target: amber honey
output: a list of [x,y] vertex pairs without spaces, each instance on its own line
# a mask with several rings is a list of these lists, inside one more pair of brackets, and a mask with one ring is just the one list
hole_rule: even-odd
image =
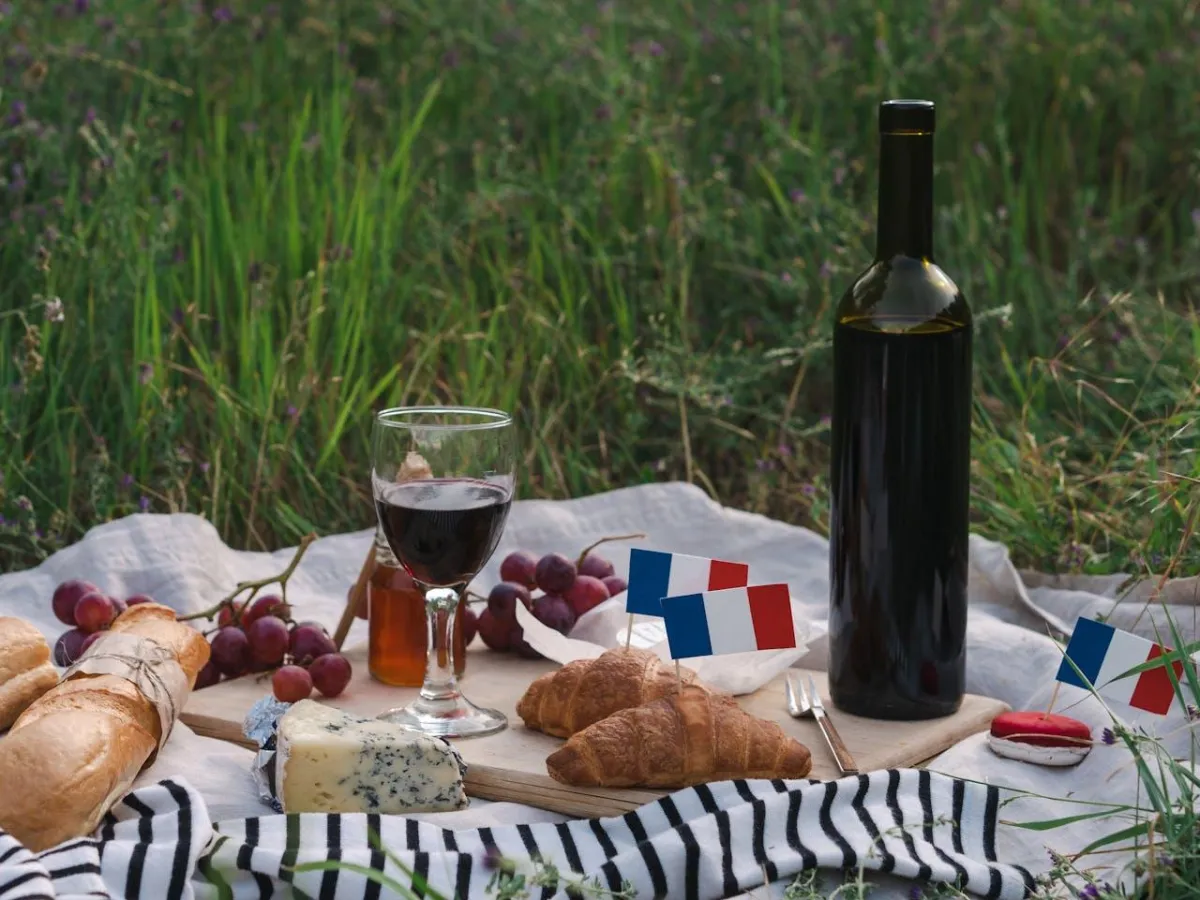
[[[368,663],[371,676],[384,683],[395,686],[420,687],[424,681],[427,659],[427,616],[422,593],[385,546],[377,546],[377,563],[368,585],[369,648]],[[455,674],[461,678],[465,669],[466,656],[460,604],[456,611],[454,634]],[[445,638],[447,614],[441,613],[438,631],[440,665],[446,665]]]

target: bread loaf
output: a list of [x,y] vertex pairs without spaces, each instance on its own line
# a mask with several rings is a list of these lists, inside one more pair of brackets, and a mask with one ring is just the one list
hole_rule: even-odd
[[10,617],[0,617],[0,733],[9,727],[30,704],[56,684],[58,680],[58,672],[50,660],[50,648],[41,633],[33,626],[21,619]]
[[164,712],[169,726],[210,654],[208,644],[200,632],[175,620],[175,613],[167,607],[147,603],[130,607],[91,648],[80,663],[95,663],[126,639],[113,639],[114,634],[148,640],[165,661],[153,663],[140,659],[148,679],[168,684],[173,676],[186,682],[180,697],[160,695],[157,707],[144,689],[121,675],[76,672],[30,705],[0,742],[0,825],[35,853],[95,830],[103,816],[128,790],[163,738]]

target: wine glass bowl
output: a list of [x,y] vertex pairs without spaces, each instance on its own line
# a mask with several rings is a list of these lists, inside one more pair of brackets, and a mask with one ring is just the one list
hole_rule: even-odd
[[406,407],[383,410],[375,418],[372,445],[372,490],[381,531],[390,549],[424,596],[426,610],[427,656],[425,679],[418,698],[409,705],[383,713],[378,717],[443,737],[479,736],[500,730],[508,724],[503,713],[473,705],[458,688],[453,657],[455,612],[467,585],[494,553],[509,513],[514,492],[516,447],[511,415],[495,409],[459,407]]

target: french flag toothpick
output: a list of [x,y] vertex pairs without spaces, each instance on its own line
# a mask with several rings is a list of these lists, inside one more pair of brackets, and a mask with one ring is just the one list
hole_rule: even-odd
[[629,574],[626,601],[627,612],[631,615],[636,614],[663,616],[661,601],[664,597],[698,594],[703,592],[743,587],[749,584],[749,568],[746,564],[680,554],[634,548],[630,552]]
[[686,595],[663,597],[661,604],[671,657],[678,659],[743,652],[795,648],[796,639],[788,586],[781,583],[708,591]]
[[[1174,687],[1164,664],[1122,677],[1130,669],[1158,658],[1171,650],[1143,638],[1091,619],[1079,618],[1076,623],[1056,677],[1056,681],[1086,689],[1092,688],[1105,699],[1126,703],[1134,708],[1165,716],[1175,699]],[[1171,663],[1177,680],[1183,677],[1182,662],[1177,659]]]

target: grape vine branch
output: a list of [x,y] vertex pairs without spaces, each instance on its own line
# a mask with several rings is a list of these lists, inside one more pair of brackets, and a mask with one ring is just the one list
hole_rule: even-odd
[[[261,590],[270,585],[278,583],[283,604],[287,607],[287,584],[309,547],[317,538],[316,534],[310,533],[301,540],[293,557],[285,569],[277,575],[262,579],[239,582],[232,592],[212,606],[199,612],[177,617],[178,621],[186,621],[204,618],[211,620],[218,616],[223,608],[228,607],[233,609],[233,621],[237,622]],[[246,590],[250,594],[235,608],[235,599]]]

